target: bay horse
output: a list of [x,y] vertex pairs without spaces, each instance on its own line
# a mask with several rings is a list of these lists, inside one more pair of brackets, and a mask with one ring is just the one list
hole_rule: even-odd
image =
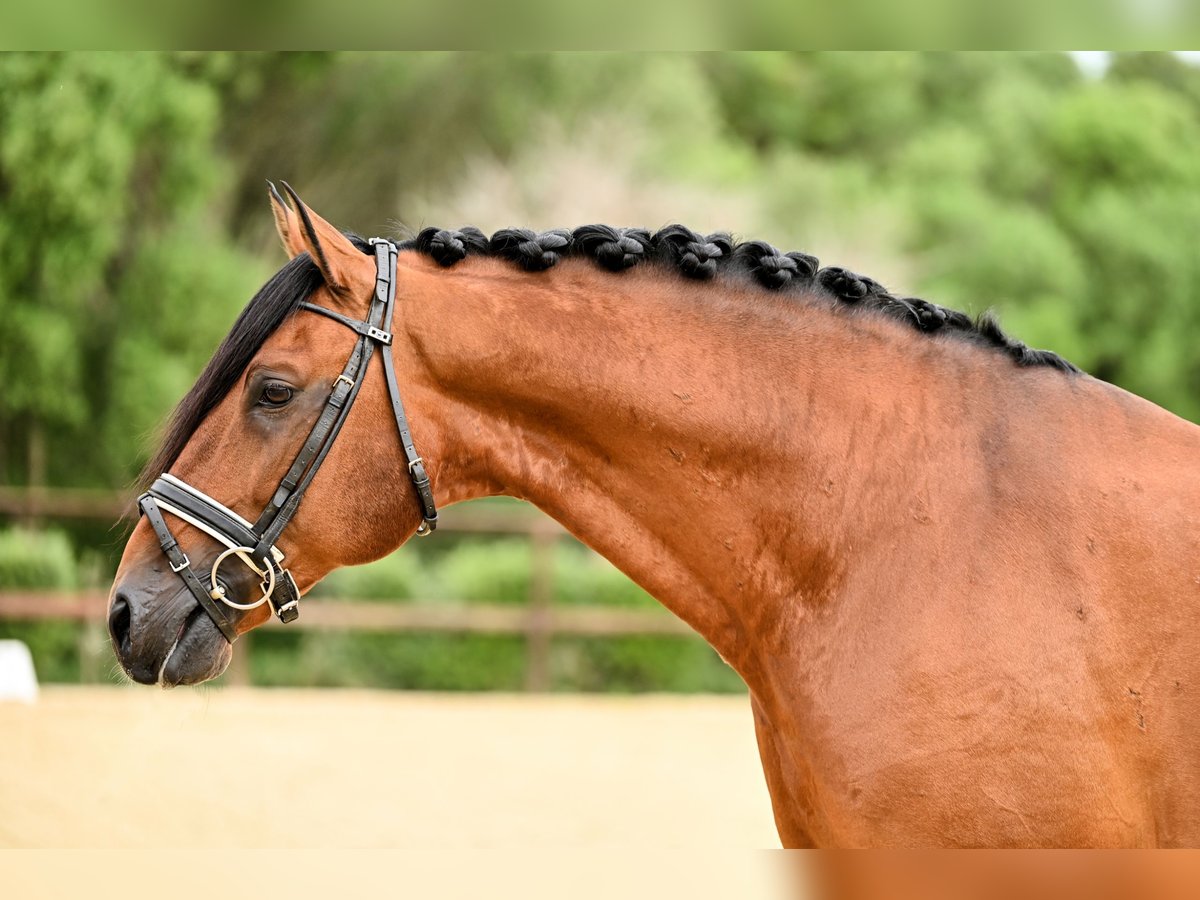
[[[265,506],[337,390],[347,356],[361,346],[384,283],[396,292],[380,356],[389,358],[436,505],[503,493],[532,502],[623,571],[704,637],[745,680],[779,835],[784,846],[1194,846],[1200,843],[1200,579],[1200,428],[1004,334],[994,322],[891,293],[872,280],[769,245],[670,226],[658,232],[597,226],[552,232],[426,229],[391,253],[339,231],[293,196],[289,204],[271,189],[277,229],[291,260],[255,295],[177,411],[150,466],[248,522]],[[381,366],[360,372],[358,398],[275,548],[301,594],[333,569],[381,558],[430,522],[394,424],[398,420]],[[111,591],[109,625],[119,663],[137,682],[189,685],[217,676],[231,659],[233,637],[266,622],[275,603],[234,611],[220,628],[173,571],[186,560],[202,572],[223,549],[207,530],[168,512],[174,557],[144,515],[130,537]],[[257,575],[252,562],[201,586],[249,602],[272,562],[265,553]]]

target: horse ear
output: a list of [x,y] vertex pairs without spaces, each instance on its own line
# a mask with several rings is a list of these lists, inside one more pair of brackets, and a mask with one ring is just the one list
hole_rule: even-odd
[[[295,213],[285,219],[289,234],[297,230],[302,251],[307,252],[321,271],[327,286],[335,293],[355,298],[367,295],[374,289],[376,275],[373,260],[357,249],[343,233],[307,207],[287,182],[281,182],[295,206]],[[289,245],[285,238],[285,247]]]
[[270,202],[276,225],[277,233],[289,258],[293,258],[306,251],[300,232],[300,226],[298,218],[293,211],[286,203],[272,182],[268,181]]

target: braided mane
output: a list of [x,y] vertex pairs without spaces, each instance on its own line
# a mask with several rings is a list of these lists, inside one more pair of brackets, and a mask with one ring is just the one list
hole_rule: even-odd
[[672,268],[688,278],[706,282],[721,274],[750,279],[770,291],[795,290],[824,296],[845,305],[879,312],[925,333],[949,333],[1001,351],[1020,366],[1047,366],[1072,374],[1080,369],[1051,351],[1033,349],[1005,334],[990,311],[973,318],[918,298],[895,296],[874,280],[839,267],[821,267],[816,257],[800,252],[782,252],[764,241],[737,242],[727,233],[701,235],[677,223],[653,233],[641,228],[619,228],[603,225],[586,225],[570,231],[559,229],[538,233],[527,229],[509,228],[498,231],[489,238],[473,226],[454,231],[428,227],[399,245],[428,255],[441,265],[449,268],[469,255],[500,257],[531,271],[545,271],[566,256],[584,257],[615,273],[643,263],[653,262]]

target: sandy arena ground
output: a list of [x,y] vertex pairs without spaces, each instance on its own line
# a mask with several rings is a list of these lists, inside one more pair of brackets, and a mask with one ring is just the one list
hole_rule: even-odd
[[755,745],[748,701],[742,697],[621,697],[454,695],[361,692],[49,687],[35,706],[0,703],[0,847],[167,848],[246,847],[727,848],[779,847]]

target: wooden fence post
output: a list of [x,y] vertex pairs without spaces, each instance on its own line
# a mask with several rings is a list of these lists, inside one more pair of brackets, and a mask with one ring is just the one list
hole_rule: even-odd
[[107,629],[103,626],[106,608],[105,595],[97,591],[90,591],[82,596],[82,626],[78,641],[80,682],[91,684],[100,682],[103,655],[108,645]]
[[554,588],[554,550],[559,536],[552,531],[539,528],[531,530],[531,566],[528,611],[527,644],[526,691],[545,692],[550,689],[550,656],[552,635],[551,610]]

